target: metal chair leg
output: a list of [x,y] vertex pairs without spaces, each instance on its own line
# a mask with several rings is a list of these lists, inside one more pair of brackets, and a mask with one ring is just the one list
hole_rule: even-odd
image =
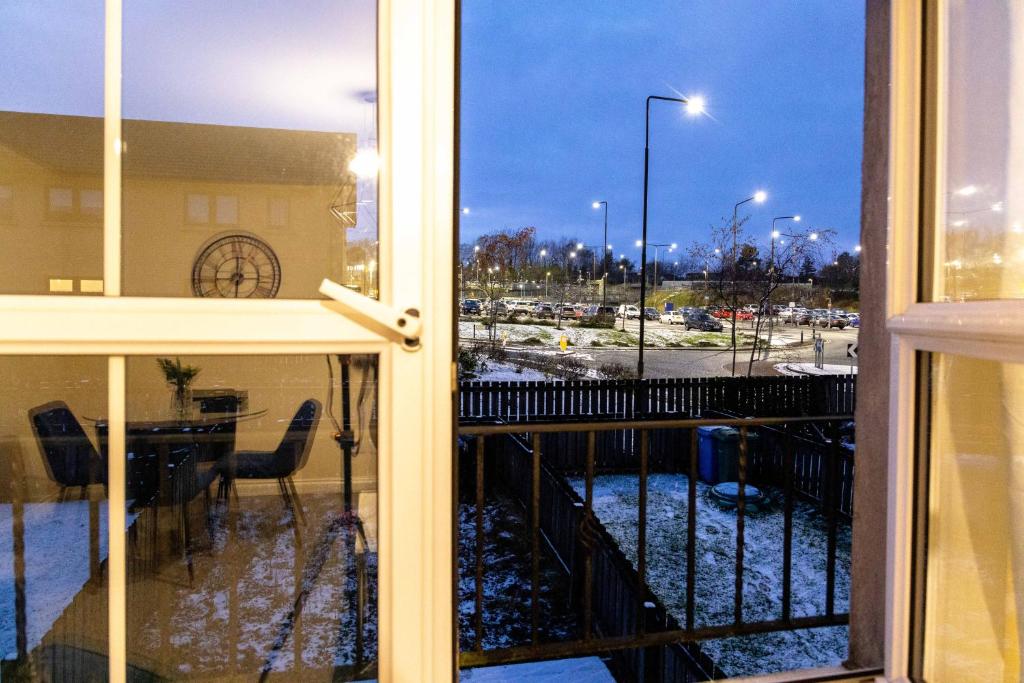
[[299,519],[303,526],[306,526],[306,520],[302,504],[292,477],[290,476],[285,479],[287,485],[290,489],[292,500]]

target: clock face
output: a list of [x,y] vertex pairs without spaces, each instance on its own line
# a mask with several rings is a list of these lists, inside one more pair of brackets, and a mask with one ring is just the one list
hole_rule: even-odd
[[192,272],[192,288],[195,296],[204,297],[254,298],[274,298],[278,293],[281,277],[280,264],[273,250],[263,241],[250,235],[236,234],[218,238],[203,249],[196,259]]

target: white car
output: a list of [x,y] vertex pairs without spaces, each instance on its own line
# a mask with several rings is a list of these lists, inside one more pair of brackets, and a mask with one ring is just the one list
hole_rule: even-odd
[[616,316],[622,318],[624,317],[628,319],[639,319],[640,315],[640,309],[634,305],[619,305]]
[[675,310],[662,313],[659,320],[664,324],[685,324],[685,316],[681,311]]

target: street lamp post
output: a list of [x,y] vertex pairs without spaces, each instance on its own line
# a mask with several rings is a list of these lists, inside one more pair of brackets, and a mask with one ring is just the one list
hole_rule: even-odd
[[596,209],[604,206],[604,226],[602,256],[602,306],[606,306],[607,302],[607,298],[606,293],[608,281],[608,275],[606,265],[608,245],[608,239],[607,235],[608,227],[608,202],[603,200],[593,202],[592,207]]
[[[649,243],[648,246],[654,247],[655,251],[654,258],[654,269],[652,287],[652,296],[656,296],[658,280],[658,249],[667,247],[669,252],[674,251],[677,247],[677,243],[666,244],[668,243],[663,244]],[[641,246],[640,241],[638,241],[636,246]]]
[[[648,215],[649,163],[650,118],[651,102],[655,100],[678,103],[684,105],[688,114],[692,116],[698,115],[704,112],[704,99],[698,96],[686,98],[676,98],[650,95],[646,98],[645,107],[645,140],[642,220],[641,277],[640,308],[644,307],[646,292],[646,258]],[[637,375],[640,380],[644,377],[644,348],[645,316],[641,314],[640,318]]]
[[[774,318],[772,304],[772,278],[775,277],[775,240],[782,236],[789,237],[794,240],[797,236],[786,233],[780,233],[776,228],[777,221],[782,220],[792,220],[795,222],[801,222],[801,215],[794,215],[792,216],[786,216],[774,217],[772,221],[772,226],[768,275],[768,288],[766,302],[769,324],[767,348],[764,350],[763,358],[768,358],[770,355],[774,323]],[[812,240],[817,239],[817,233],[812,233]]]
[[757,191],[751,196],[734,204],[732,224],[732,289],[733,293],[731,309],[731,317],[732,329],[731,334],[732,356],[732,375],[735,375],[737,348],[736,344],[737,282],[737,257],[738,207],[748,202],[763,203],[768,195],[763,191]]

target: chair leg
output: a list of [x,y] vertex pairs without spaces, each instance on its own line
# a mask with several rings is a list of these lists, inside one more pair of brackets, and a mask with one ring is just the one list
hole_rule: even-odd
[[284,505],[290,514],[290,522],[293,528],[296,540],[296,547],[301,549],[302,543],[301,536],[298,523],[297,522],[295,506],[292,500],[286,484],[284,478],[279,478],[277,481]]
[[297,512],[299,521],[301,522],[303,526],[306,526],[306,520],[302,504],[298,494],[292,477],[290,476],[286,478],[286,484],[290,489],[291,495],[295,509]]

